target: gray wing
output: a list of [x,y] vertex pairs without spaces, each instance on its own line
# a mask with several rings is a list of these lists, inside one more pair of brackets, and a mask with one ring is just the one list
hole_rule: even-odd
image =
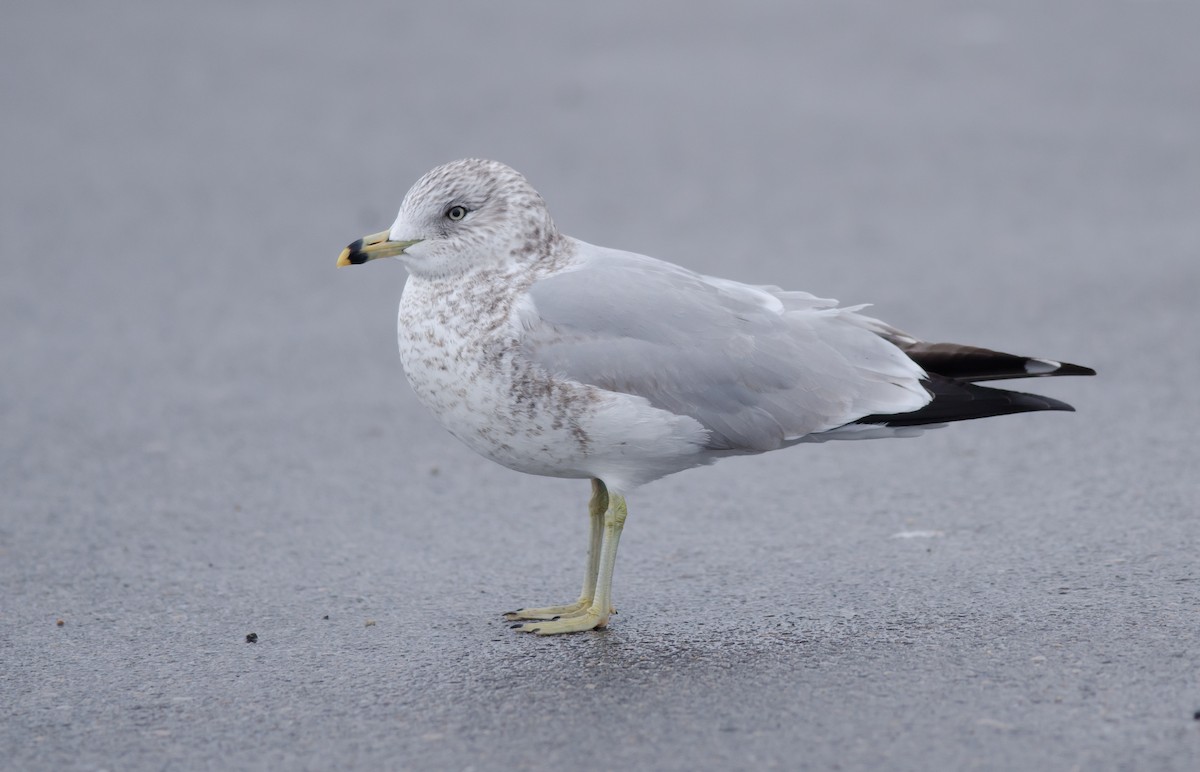
[[774,449],[809,434],[829,430],[868,415],[907,412],[921,407],[931,398],[920,382],[924,371],[881,335],[882,323],[806,293],[752,286],[702,275],[647,257],[579,243],[582,264],[534,283],[521,316],[523,354],[549,372],[608,390],[643,397],[656,407],[695,418],[709,430],[711,450],[752,452]]

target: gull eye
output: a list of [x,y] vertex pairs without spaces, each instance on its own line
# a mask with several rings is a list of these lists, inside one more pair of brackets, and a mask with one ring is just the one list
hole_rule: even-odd
[[456,205],[451,207],[446,211],[445,216],[452,221],[459,221],[463,219],[467,213],[468,210],[464,207],[460,205]]

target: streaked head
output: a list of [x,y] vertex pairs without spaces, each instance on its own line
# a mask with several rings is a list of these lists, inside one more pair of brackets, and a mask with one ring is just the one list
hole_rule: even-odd
[[520,173],[499,162],[466,158],[440,166],[425,174],[406,194],[397,218],[389,230],[357,240],[342,251],[338,266],[360,264],[380,257],[395,257],[403,261],[411,273],[424,276],[448,275],[514,260],[535,260],[550,251],[559,236],[542,198]]

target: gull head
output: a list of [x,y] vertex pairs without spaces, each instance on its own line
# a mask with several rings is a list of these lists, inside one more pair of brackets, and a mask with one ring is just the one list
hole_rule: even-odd
[[360,264],[381,257],[397,257],[413,275],[433,277],[461,274],[480,268],[492,268],[515,262],[533,262],[550,253],[560,238],[542,198],[521,174],[500,162],[468,158],[439,166],[425,174],[407,193],[391,229],[364,237],[349,245],[339,256],[338,266]]

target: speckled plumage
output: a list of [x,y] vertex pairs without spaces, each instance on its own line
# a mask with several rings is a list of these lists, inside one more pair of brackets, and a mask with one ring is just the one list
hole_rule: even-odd
[[[537,365],[522,351],[523,317],[530,313],[528,291],[535,282],[579,267],[583,261],[579,242],[559,234],[540,196],[518,173],[496,162],[466,160],[439,167],[421,179],[408,194],[392,232],[399,240],[412,237],[413,222],[462,201],[485,215],[471,225],[470,237],[456,247],[471,258],[447,269],[437,253],[438,271],[412,270],[402,297],[398,321],[399,348],[406,375],[416,394],[452,434],[485,457],[521,472],[558,477],[601,477],[615,490],[627,490],[657,477],[704,462],[701,453],[707,434],[695,420],[655,409],[642,398],[559,377]],[[410,247],[408,261],[427,257]]]
[[[398,333],[404,370],[417,395],[450,432],[482,455],[518,471],[551,476],[600,478],[612,489],[626,491],[659,477],[729,455],[770,450],[840,426],[872,412],[914,410],[929,401],[920,368],[877,334],[875,321],[811,295],[750,286],[704,276],[646,257],[598,247],[559,234],[540,195],[515,171],[499,163],[469,159],[437,167],[412,187],[389,234],[394,241],[423,240],[400,256],[411,272],[400,306]],[[443,213],[460,204],[470,211],[460,223],[449,222]],[[727,343],[697,342],[716,332]],[[672,313],[659,319],[657,312],[669,305]],[[644,342],[650,349],[622,351]],[[787,397],[792,405],[768,403]],[[652,370],[662,362],[671,372]]]
[[924,343],[852,308],[804,293],[710,277],[649,257],[596,246],[559,234],[540,195],[514,170],[498,162],[468,159],[437,167],[412,186],[390,231],[363,238],[344,250],[338,265],[360,264],[376,257],[397,256],[410,271],[398,317],[399,348],[406,375],[416,394],[450,432],[485,457],[518,471],[547,476],[592,478],[591,535],[583,593],[575,603],[509,613],[523,631],[550,634],[592,629],[607,624],[616,548],[626,515],[624,493],[654,479],[730,455],[760,453],[804,442],[914,435],[943,422],[1033,410],[1070,410],[1066,404],[1038,396],[974,386],[976,380],[1092,372],[1086,368],[959,345]]

